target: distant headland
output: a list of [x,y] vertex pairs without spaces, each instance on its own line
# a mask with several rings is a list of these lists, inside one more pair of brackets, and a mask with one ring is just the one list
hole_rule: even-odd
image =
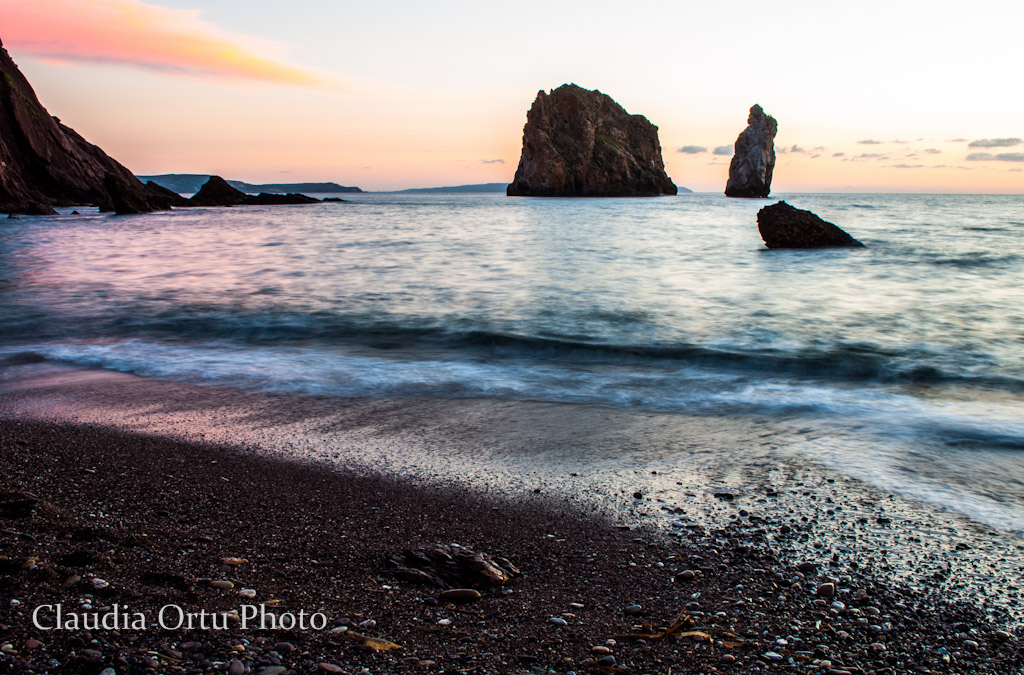
[[[225,181],[232,187],[245,193],[300,193],[304,194],[313,193],[357,193],[364,192],[359,187],[345,186],[330,182],[253,184],[238,180],[229,179]],[[173,174],[143,175],[136,176],[143,182],[151,181],[174,192],[181,194],[195,194],[210,179],[211,174]]]

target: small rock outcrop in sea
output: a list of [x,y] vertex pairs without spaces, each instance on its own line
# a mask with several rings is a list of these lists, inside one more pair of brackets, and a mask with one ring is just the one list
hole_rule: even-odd
[[54,214],[53,206],[94,204],[104,210],[122,213],[135,213],[169,208],[169,203],[146,190],[142,184],[130,171],[47,112],[41,104],[28,81],[0,43],[0,212],[35,214]]
[[189,206],[232,206],[245,204],[248,198],[246,194],[229,185],[222,177],[213,174],[194,196],[189,199]]
[[145,186],[146,190],[155,197],[158,197],[168,201],[172,207],[182,207],[190,205],[188,199],[173,191],[153,181],[146,181]]
[[261,193],[257,195],[249,195],[232,186],[220,176],[212,175],[196,194],[180,206],[219,206],[308,204],[321,203],[321,200],[298,193],[281,194],[271,193]]
[[774,139],[777,132],[777,122],[773,117],[766,115],[760,105],[756,104],[750,108],[747,128],[742,131],[735,142],[734,155],[731,161],[725,194],[730,197],[763,198],[769,195],[775,162]]
[[573,84],[566,84],[548,93],[540,91],[528,113],[523,135],[522,155],[513,181],[506,190],[508,196],[596,197],[676,195],[678,190],[665,171],[657,127],[641,115],[630,115],[610,97],[596,90],[590,91]]
[[835,225],[822,219],[810,211],[795,208],[783,201],[763,208],[757,214],[758,229],[768,248],[773,249],[786,248],[863,247],[863,244]]
[[284,194],[263,192],[253,196],[248,196],[247,204],[256,205],[279,205],[320,203],[321,200],[298,193],[290,193]]

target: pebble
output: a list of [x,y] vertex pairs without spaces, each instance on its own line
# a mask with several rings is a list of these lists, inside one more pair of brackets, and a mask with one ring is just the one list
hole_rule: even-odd
[[289,654],[297,650],[296,649],[295,645],[289,642],[280,642],[275,645],[274,650],[282,654]]
[[329,673],[342,673],[345,671],[340,667],[330,663],[322,662],[318,664],[318,668],[320,672]]
[[697,575],[695,571],[691,570],[686,570],[676,575],[675,579],[678,581],[693,581]]
[[811,575],[816,574],[818,570],[818,566],[814,563],[810,562],[800,562],[796,567],[798,571],[805,575]]
[[225,590],[229,590],[234,588],[233,582],[226,580],[214,580],[209,582],[209,586],[213,588]]
[[606,655],[611,653],[611,649],[608,647],[600,645],[592,647],[592,653],[596,655]]
[[829,598],[833,597],[836,592],[835,585],[829,581],[828,583],[824,583],[818,586],[816,590],[816,595],[820,597]]
[[625,614],[634,616],[642,613],[642,607],[638,604],[633,604],[635,605],[630,605],[624,608],[623,610]]
[[615,665],[616,661],[615,657],[612,655],[607,655],[602,657],[597,661],[597,665],[603,667],[611,667]]
[[101,671],[99,675],[116,675],[116,672],[114,668],[112,668],[108,667]]
[[238,591],[238,596],[249,599],[255,598],[257,594],[255,589],[244,588]]
[[24,647],[25,650],[34,650],[39,648],[43,646],[42,642],[34,639],[25,640]]
[[784,657],[778,653],[773,651],[769,651],[764,654],[765,658],[772,661],[781,661]]
[[1011,636],[1008,632],[1000,630],[994,633],[996,638],[1001,641],[1005,641],[1009,640]]
[[479,591],[472,589],[449,589],[438,594],[438,600],[457,603],[465,603],[478,601],[482,597]]
[[221,564],[229,566],[236,566],[248,564],[248,560],[244,558],[232,557],[226,557],[221,560]]
[[110,587],[111,584],[105,580],[98,578],[92,578],[91,581],[92,586],[96,589],[104,589]]
[[547,621],[552,624],[559,626],[566,626],[569,624],[566,620],[559,617],[550,617]]
[[241,661],[235,659],[230,662],[228,669],[228,675],[244,675],[245,671],[245,667]]
[[286,667],[280,666],[270,666],[259,671],[258,675],[280,675],[288,670]]

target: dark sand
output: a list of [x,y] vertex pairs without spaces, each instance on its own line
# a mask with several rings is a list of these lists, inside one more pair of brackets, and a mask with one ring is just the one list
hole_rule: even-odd
[[[779,546],[802,535],[797,527],[770,532],[741,520],[708,531],[694,530],[674,542],[655,530],[625,530],[562,499],[541,493],[512,501],[429,482],[341,470],[258,455],[244,449],[194,444],[82,425],[22,421],[0,418],[0,453],[3,469],[0,527],[0,672],[98,673],[109,667],[118,672],[307,672],[555,673],[583,672],[690,673],[732,672],[1017,673],[1022,665],[1021,634],[989,620],[979,608],[923,590],[907,588],[863,566],[813,559],[820,569],[805,575],[778,554]],[[198,630],[42,631],[31,626],[31,612],[39,605],[60,603],[76,612],[84,602],[98,610],[118,603],[124,612],[154,612],[171,603],[193,612],[219,612],[275,600],[272,612],[324,612],[330,623],[402,646],[381,652],[339,631]],[[407,549],[454,542],[511,560],[523,573],[503,588],[481,588],[483,599],[460,607],[436,601],[438,589],[404,583],[385,564],[386,556]],[[693,634],[659,636],[680,617],[688,617],[675,632]],[[835,585],[835,598],[816,595],[826,580]],[[232,581],[234,589],[211,588],[210,581]],[[252,600],[237,595],[243,587],[257,592]],[[230,557],[247,559],[243,565],[222,565]],[[594,654],[593,647],[607,647],[611,654]]]

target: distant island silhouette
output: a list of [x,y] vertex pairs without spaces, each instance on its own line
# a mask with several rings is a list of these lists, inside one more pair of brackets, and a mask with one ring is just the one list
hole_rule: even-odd
[[[227,183],[234,188],[246,193],[356,193],[364,192],[359,187],[343,186],[333,182],[256,184],[249,183],[242,181],[228,179]],[[136,176],[142,181],[151,181],[174,192],[181,194],[195,194],[210,179],[211,174],[173,174],[143,175]]]

